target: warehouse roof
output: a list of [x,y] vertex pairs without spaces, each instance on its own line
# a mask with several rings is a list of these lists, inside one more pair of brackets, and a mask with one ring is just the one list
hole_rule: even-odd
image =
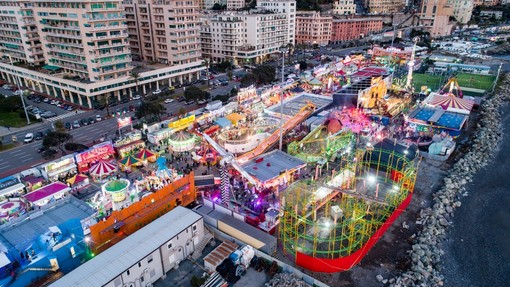
[[92,287],[103,286],[110,282],[126,270],[141,260],[180,233],[189,226],[198,221],[203,216],[183,207],[179,206],[177,207],[108,249],[69,273],[49,286],[54,287]]

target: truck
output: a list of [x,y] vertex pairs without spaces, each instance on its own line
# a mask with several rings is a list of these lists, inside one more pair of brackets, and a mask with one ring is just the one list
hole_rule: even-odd
[[221,108],[223,104],[221,100],[216,100],[211,102],[206,105],[205,109],[209,111],[213,111],[217,110]]
[[229,258],[225,259],[221,264],[217,266],[216,270],[229,284],[233,284],[239,280],[241,276],[244,276],[248,267],[250,266],[251,262],[255,256],[255,251],[253,247],[249,245],[245,245],[241,248],[236,250],[230,254]]

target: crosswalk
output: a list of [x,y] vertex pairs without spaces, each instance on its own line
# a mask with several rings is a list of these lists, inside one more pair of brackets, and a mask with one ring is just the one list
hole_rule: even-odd
[[55,122],[55,121],[63,119],[74,115],[83,113],[86,111],[80,110],[76,110],[78,111],[74,111],[70,112],[47,119],[48,122]]

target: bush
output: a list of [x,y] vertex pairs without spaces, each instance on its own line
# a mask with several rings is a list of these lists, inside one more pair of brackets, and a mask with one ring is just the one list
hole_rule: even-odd
[[88,149],[88,147],[82,144],[78,143],[74,143],[70,142],[71,143],[66,143],[64,146],[66,150],[71,151],[76,151],[80,152],[84,150]]

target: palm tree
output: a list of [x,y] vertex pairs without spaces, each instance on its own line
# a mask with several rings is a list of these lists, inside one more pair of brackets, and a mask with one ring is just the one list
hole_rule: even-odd
[[133,70],[132,70],[130,74],[130,76],[129,78],[133,81],[134,81],[136,85],[136,89],[137,93],[140,93],[139,89],[139,85],[140,73]]
[[207,87],[209,87],[210,81],[209,73],[210,63],[210,59],[206,58],[203,59],[203,64],[205,65],[207,69],[206,71],[207,83]]
[[288,50],[288,62],[290,65],[291,61],[291,58],[292,54],[294,51],[294,46],[293,44],[289,42],[286,46]]

